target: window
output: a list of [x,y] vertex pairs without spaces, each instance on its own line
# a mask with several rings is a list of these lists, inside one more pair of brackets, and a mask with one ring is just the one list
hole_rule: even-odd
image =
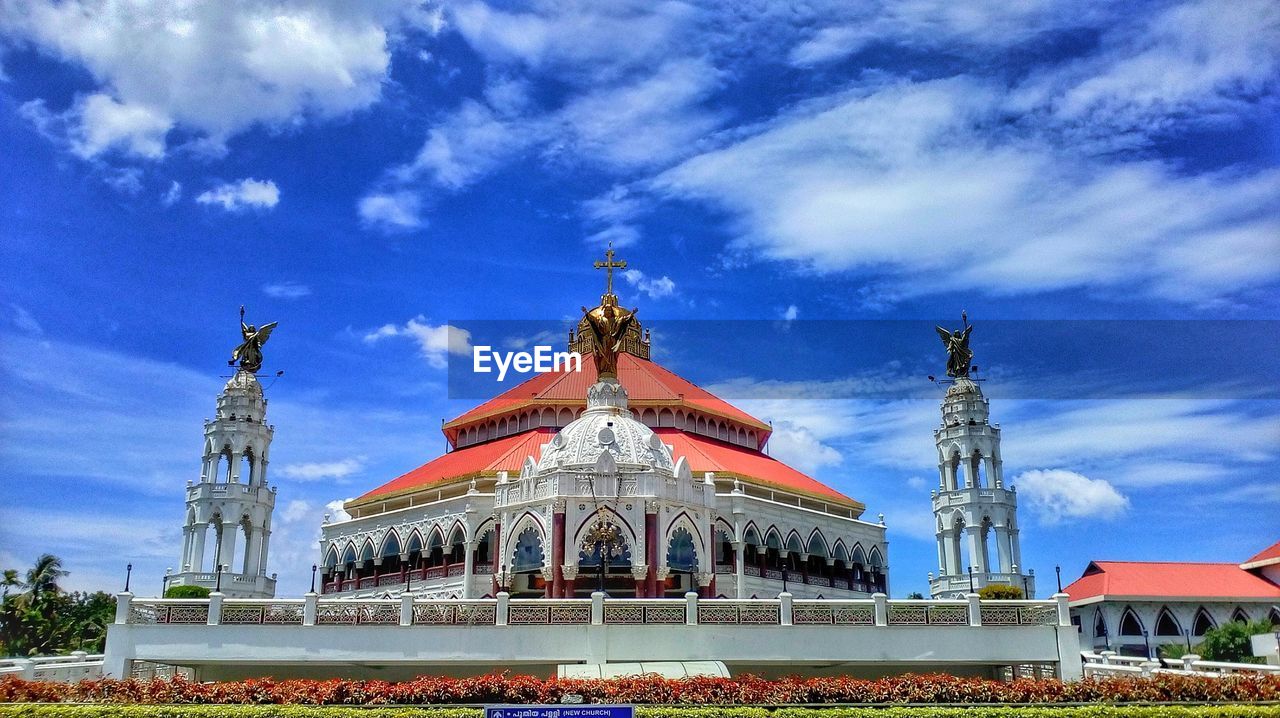
[[1194,619],[1192,632],[1194,636],[1203,636],[1206,632],[1214,627],[1214,622],[1204,607],[1200,607],[1197,612]]
[[542,543],[540,536],[534,528],[530,527],[520,533],[515,549],[512,568],[516,571],[525,571],[541,569],[544,559]]
[[1162,608],[1157,619],[1155,632],[1157,636],[1181,636],[1182,632],[1180,626],[1170,611],[1166,608]]
[[1095,612],[1093,634],[1095,638],[1107,637],[1108,633],[1105,620],[1100,609],[1096,609]]
[[1248,615],[1241,607],[1237,607],[1231,614],[1231,622],[1248,623],[1250,619]]
[[673,534],[669,543],[667,555],[667,566],[673,570],[680,571],[695,571],[697,566],[697,555],[692,536],[686,528],[678,528]]
[[1131,608],[1126,607],[1122,615],[1120,623],[1120,634],[1124,636],[1141,636],[1143,632],[1142,625],[1138,618]]

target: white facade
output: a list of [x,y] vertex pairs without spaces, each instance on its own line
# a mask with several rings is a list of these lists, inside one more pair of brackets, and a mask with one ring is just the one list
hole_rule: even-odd
[[960,376],[948,388],[942,406],[942,425],[934,431],[940,479],[939,488],[931,493],[935,518],[939,570],[937,576],[929,574],[932,597],[957,597],[991,584],[1004,584],[1023,589],[1028,597],[1035,596],[1034,573],[1022,569],[1015,488],[1005,487],[1000,450],[1000,427],[989,423],[989,404],[976,381]]
[[[218,398],[216,418],[205,422],[203,462],[199,483],[187,481],[184,539],[179,572],[168,577],[167,586],[198,585],[213,589],[219,586],[224,594],[239,598],[269,598],[275,595],[275,575],[266,576],[267,561],[276,489],[265,482],[273,427],[265,423],[267,401],[254,374],[241,368],[228,382]],[[223,567],[220,577],[217,566]]]
[[517,477],[501,471],[494,479],[478,477],[467,484],[457,482],[417,495],[401,508],[363,506],[353,518],[322,526],[323,592],[355,597],[414,595],[453,598],[492,596],[502,588],[519,597],[583,597],[600,586],[599,561],[581,551],[582,538],[601,511],[620,529],[626,549],[610,564],[604,582],[609,595],[643,597],[681,596],[691,590],[705,597],[775,597],[785,588],[800,598],[865,596],[888,590],[885,524],[861,521],[854,510],[821,503],[808,497],[704,473],[697,477],[652,428],[634,418],[620,383],[599,382],[589,389],[588,408],[544,443],[539,461],[529,456]]
[[1198,644],[1206,631],[1233,621],[1243,622],[1267,620],[1280,627],[1280,607],[1274,599],[1181,598],[1166,600],[1153,600],[1149,597],[1130,600],[1095,597],[1069,603],[1072,621],[1081,630],[1081,645],[1087,650],[1113,650],[1123,655],[1143,656],[1156,654],[1161,644]]

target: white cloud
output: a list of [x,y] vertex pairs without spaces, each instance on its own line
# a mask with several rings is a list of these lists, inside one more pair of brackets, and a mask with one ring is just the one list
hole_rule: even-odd
[[1113,519],[1123,514],[1129,507],[1129,500],[1105,480],[1089,478],[1073,471],[1058,469],[1025,471],[1012,480],[1024,502],[1047,524],[1055,524],[1076,519]]
[[431,29],[431,15],[410,1],[369,3],[261,2],[175,3],[158,0],[107,4],[90,0],[35,0],[2,5],[0,31],[87,70],[98,88],[77,98],[67,112],[58,115],[74,152],[87,158],[112,150],[156,160],[166,153],[166,136],[173,127],[190,130],[206,150],[224,151],[226,139],[255,125],[282,126],[300,122],[311,116],[334,117],[367,107],[378,99],[390,66],[389,36],[408,23]]
[[296,523],[310,516],[314,509],[310,503],[304,500],[296,499],[288,502],[280,514],[282,522],[287,523]]
[[379,228],[385,231],[398,232],[419,228],[425,224],[420,215],[420,199],[411,192],[401,191],[387,194],[375,193],[362,198],[358,205],[358,211],[362,221],[366,226]]
[[[706,200],[736,217],[737,248],[817,272],[878,271],[898,295],[981,288],[994,293],[1023,293],[1079,287],[1102,287],[1130,293],[1138,291],[1182,302],[1200,302],[1280,278],[1280,171],[1232,172],[1187,177],[1156,161],[1110,164],[1062,150],[1040,139],[1001,135],[1003,91],[993,84],[966,77],[921,83],[894,83],[805,104],[724,148],[699,155],[660,175],[652,185],[666,197]],[[965,262],[953,262],[955,247],[965,247]]]
[[161,199],[162,204],[167,207],[174,205],[181,199],[183,192],[182,186],[180,182],[174,180]]
[[329,521],[334,522],[350,520],[351,516],[343,508],[346,502],[351,501],[351,497],[348,498],[330,501],[325,506],[326,511],[329,516]]
[[768,445],[770,455],[792,466],[809,475],[814,476],[824,467],[838,465],[842,462],[842,456],[836,449],[823,443],[808,427],[794,421],[775,421]]
[[309,296],[312,292],[309,286],[297,282],[289,281],[267,284],[262,286],[263,293],[270,297],[284,299],[296,299]]
[[795,321],[798,317],[799,311],[797,305],[791,304],[782,313],[782,317],[784,321]]
[[421,354],[433,368],[441,369],[446,367],[449,355],[469,355],[472,350],[470,331],[446,324],[432,325],[421,315],[410,320],[404,325],[387,324],[366,333],[363,338],[366,343],[373,344],[390,337],[409,337],[417,343]]
[[13,326],[23,333],[32,336],[42,336],[44,331],[41,325],[31,313],[26,309],[16,304],[10,303],[11,319]]
[[665,275],[659,278],[647,277],[641,270],[630,269],[623,271],[623,276],[628,283],[652,299],[658,299],[675,294],[675,282]]
[[269,209],[279,204],[280,192],[273,180],[257,180],[250,177],[235,182],[225,183],[203,193],[196,197],[197,203],[219,205],[225,210],[235,212],[248,208]]
[[364,457],[353,457],[340,460],[325,462],[312,462],[289,464],[282,466],[279,473],[284,477],[293,480],[307,482],[331,479],[336,480],[346,479],[364,469]]
[[636,226],[623,224],[610,226],[587,237],[588,243],[600,246],[612,246],[620,248],[630,246],[638,242],[640,238],[640,231]]

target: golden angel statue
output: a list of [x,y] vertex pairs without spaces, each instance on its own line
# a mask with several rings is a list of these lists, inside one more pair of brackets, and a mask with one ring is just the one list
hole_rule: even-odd
[[939,326],[934,326],[948,352],[947,375],[954,378],[968,377],[974,355],[969,346],[969,339],[972,327],[967,320],[967,313],[962,312],[963,328],[951,331]]
[[267,341],[273,329],[277,326],[277,321],[258,327],[244,322],[245,309],[243,304],[240,309],[242,341],[233,351],[228,366],[234,366],[238,363],[241,370],[256,373],[261,367],[263,360],[262,347]]
[[602,298],[602,305],[592,310],[582,307],[589,328],[592,341],[592,351],[595,356],[599,379],[617,378],[617,355],[627,330],[635,320],[636,309],[626,310],[617,306],[617,298],[611,293],[606,293]]

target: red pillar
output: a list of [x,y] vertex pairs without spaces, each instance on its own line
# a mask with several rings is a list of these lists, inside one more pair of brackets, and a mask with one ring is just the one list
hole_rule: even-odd
[[552,573],[553,577],[550,598],[564,598],[564,581],[562,567],[564,563],[565,545],[565,514],[562,510],[553,514],[552,559]]
[[647,589],[649,581],[647,574],[645,578],[635,580],[635,594],[636,598],[643,598],[647,597]]
[[658,591],[656,571],[658,559],[658,530],[657,523],[658,517],[656,513],[645,513],[645,521],[646,554],[648,559],[648,572],[646,580],[648,586],[646,592],[646,597],[662,597],[663,594]]
[[500,522],[495,521],[494,528],[494,536],[493,543],[491,547],[491,594],[496,596],[499,591],[498,577],[500,569],[500,557],[502,553],[502,549],[500,527]]

